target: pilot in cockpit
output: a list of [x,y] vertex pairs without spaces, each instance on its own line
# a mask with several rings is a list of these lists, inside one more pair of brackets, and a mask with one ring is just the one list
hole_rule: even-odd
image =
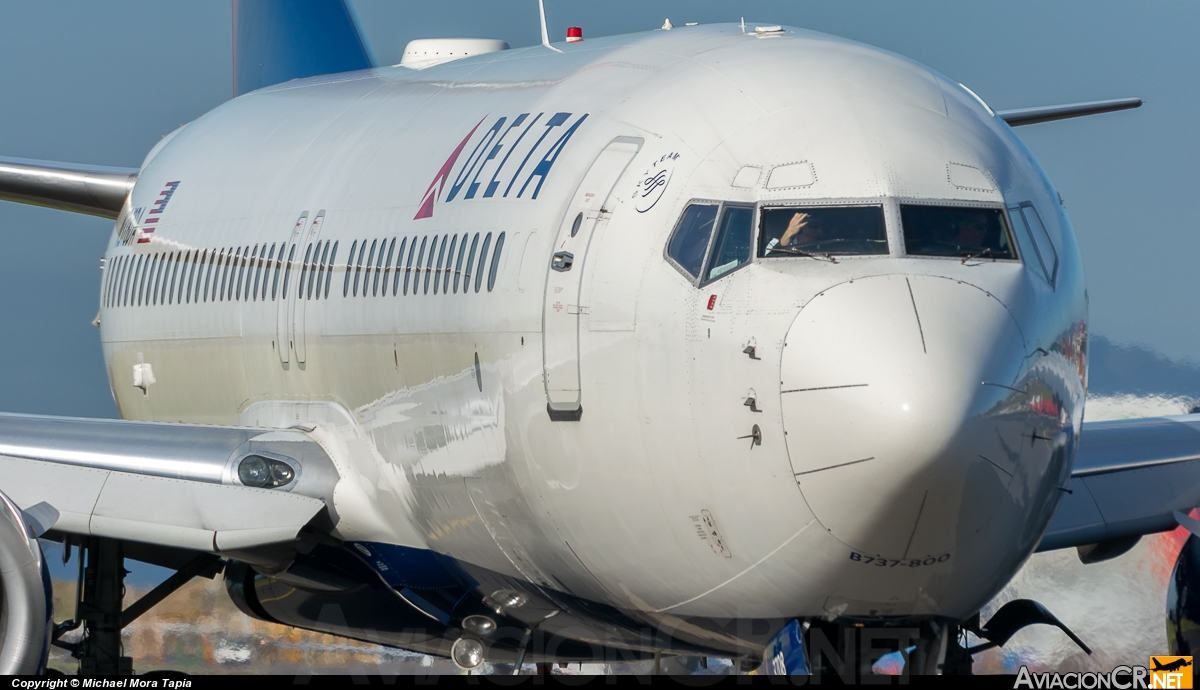
[[820,223],[806,212],[795,212],[789,222],[783,234],[777,239],[771,239],[765,248],[768,252],[778,247],[803,246],[818,243],[824,239],[825,233]]

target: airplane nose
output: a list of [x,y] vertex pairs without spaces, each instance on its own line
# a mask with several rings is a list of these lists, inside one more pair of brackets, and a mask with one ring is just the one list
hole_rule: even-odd
[[[893,275],[859,279],[827,289],[803,307],[788,332],[781,362],[781,394],[787,449],[802,494],[823,527],[852,550],[874,557],[928,565],[949,560],[956,546],[1007,512],[992,500],[1013,508],[1005,490],[1021,460],[1022,437],[1027,423],[1015,385],[1027,353],[1022,333],[1008,308],[990,293],[960,281],[938,277]],[[968,487],[988,487],[987,497]]]

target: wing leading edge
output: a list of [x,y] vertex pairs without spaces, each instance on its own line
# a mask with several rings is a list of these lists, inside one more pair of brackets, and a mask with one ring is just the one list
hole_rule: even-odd
[[[302,431],[150,423],[115,420],[75,419],[2,414],[0,424],[0,489],[23,511],[37,516],[40,528],[58,533],[111,538],[162,547],[223,554],[235,552],[244,560],[254,561],[245,552],[295,541],[308,526],[325,531],[333,525],[332,492],[339,474],[323,448]],[[278,488],[254,488],[239,480],[239,465],[249,456],[283,462],[292,467],[292,480]]]
[[1200,505],[1200,415],[1084,423],[1079,454],[1063,500],[1039,546],[1038,551],[1107,544],[1132,546],[1139,536],[1170,530],[1177,526],[1176,511],[1185,513]]
[[116,219],[137,178],[138,170],[133,168],[104,167],[4,157],[0,157],[0,200],[36,205],[55,209]]
[[1144,102],[1139,98],[1118,99],[1060,105],[998,111],[995,114],[1011,126],[1015,127],[1118,111],[1139,108]]

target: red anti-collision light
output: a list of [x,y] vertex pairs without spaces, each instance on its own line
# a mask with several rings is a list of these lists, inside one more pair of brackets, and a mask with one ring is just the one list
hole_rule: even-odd
[[584,40],[582,34],[582,27],[569,27],[567,30],[566,42],[579,42]]

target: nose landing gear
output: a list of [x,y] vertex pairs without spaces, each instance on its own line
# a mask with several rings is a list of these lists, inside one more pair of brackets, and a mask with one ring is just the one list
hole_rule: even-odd
[[[768,648],[763,666],[768,674],[809,673],[820,676],[838,676],[843,682],[854,683],[864,676],[879,674],[897,675],[972,675],[973,654],[1004,645],[1018,631],[1030,625],[1041,624],[1058,627],[1088,655],[1091,649],[1064,624],[1038,602],[1018,599],[1006,603],[982,626],[978,613],[965,621],[934,620],[916,621],[907,626],[878,627],[861,623],[814,620],[802,625],[795,621],[784,628]],[[982,640],[980,644],[968,646],[966,632]],[[800,646],[799,639],[803,639],[803,650],[797,655],[791,652]]]

